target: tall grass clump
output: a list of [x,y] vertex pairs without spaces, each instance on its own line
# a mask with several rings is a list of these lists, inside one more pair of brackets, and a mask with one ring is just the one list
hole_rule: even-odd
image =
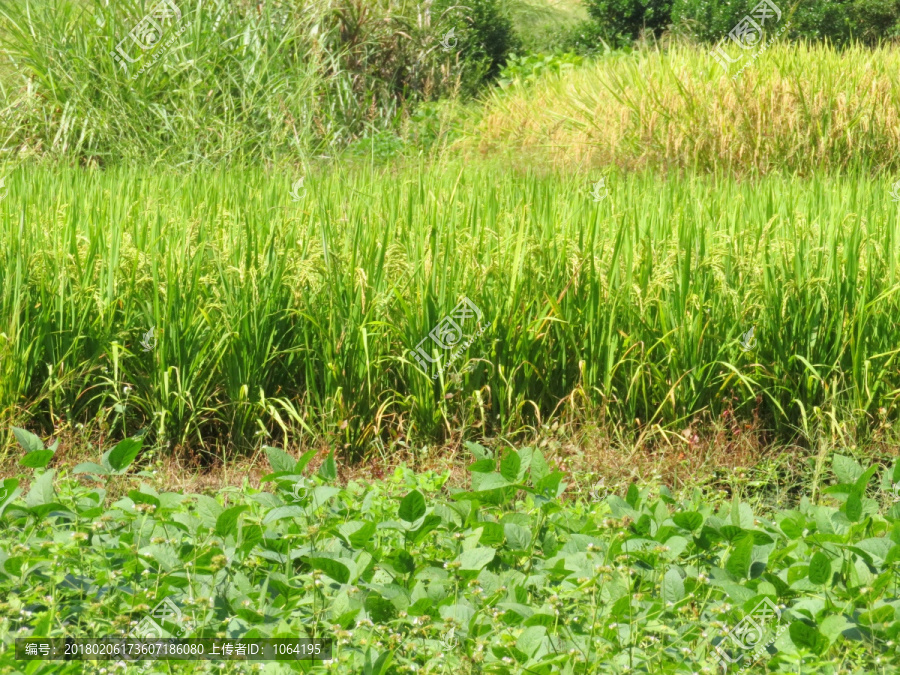
[[[430,7],[408,0],[322,0],[317,2],[194,0],[177,0],[182,19],[168,18],[157,47],[144,52],[127,35],[157,3],[129,0],[116,3],[36,0],[0,2],[0,49],[6,61],[0,79],[3,113],[0,117],[0,134],[7,157],[47,156],[100,163],[150,161],[205,163],[226,160],[292,160],[341,147],[359,137],[396,128],[414,103],[473,90],[499,67],[512,43],[509,26],[495,26],[500,13],[493,0],[480,0],[476,15],[458,6]],[[452,28],[457,36],[452,50],[441,49],[441,36]],[[112,57],[121,40],[126,56]]]
[[[499,172],[493,165],[449,165],[384,172],[337,171],[308,176],[298,202],[289,195],[295,177],[275,178],[263,169],[160,174],[133,168],[104,171],[21,169],[7,179],[9,194],[0,206],[0,410],[5,421],[48,428],[94,423],[121,437],[147,427],[164,443],[248,446],[268,436],[291,443],[326,437],[357,453],[399,439],[409,442],[532,431],[554,419],[616,423],[624,434],[722,416],[750,421],[784,438],[826,424],[849,438],[897,415],[900,290],[897,204],[890,199],[888,183],[866,179],[768,177],[743,183],[721,176],[667,179],[648,173],[605,175],[608,194],[596,203],[590,189],[599,176]],[[465,295],[476,304],[490,327],[435,381],[408,354]],[[140,343],[152,327],[156,341],[149,350]],[[753,327],[755,337],[746,351],[740,339]]]
[[734,80],[705,50],[677,46],[665,51],[648,50],[627,54],[613,54],[584,67],[544,78],[530,86],[492,90],[480,121],[471,127],[467,146],[485,152],[508,152],[519,158],[527,154],[560,165],[614,165],[631,170],[648,167],[755,174],[782,171],[808,173],[823,169],[841,172],[855,165],[874,170],[897,170],[900,153],[900,83],[896,77],[900,64],[900,51],[895,47],[834,49],[820,44],[774,45]]

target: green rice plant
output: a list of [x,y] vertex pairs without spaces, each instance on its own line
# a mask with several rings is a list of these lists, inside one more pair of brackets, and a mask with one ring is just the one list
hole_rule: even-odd
[[[0,204],[0,410],[7,421],[44,427],[92,423],[118,437],[147,428],[161,444],[247,448],[270,436],[302,443],[328,437],[357,456],[392,440],[416,443],[465,435],[513,434],[538,428],[552,419],[603,420],[640,435],[695,419],[734,414],[786,438],[830,418],[843,438],[866,435],[875,420],[895,419],[898,393],[898,219],[889,184],[860,175],[851,181],[823,175],[804,178],[773,176],[745,182],[723,176],[667,178],[648,173],[608,173],[599,202],[590,193],[599,176],[501,170],[492,163],[441,163],[383,170],[338,169],[312,172],[292,198],[292,180],[257,168],[164,173],[135,168],[95,171],[20,168],[9,175],[9,194]],[[481,310],[483,331],[438,378],[423,370],[410,353],[465,295]],[[432,344],[429,354],[446,366],[450,354]],[[151,327],[157,342],[149,350],[140,344]]]
[[609,55],[579,68],[539,78],[533,85],[490,90],[480,117],[470,125],[462,150],[507,154],[517,162],[529,161],[569,168],[614,166],[629,170],[653,169],[755,175],[784,171],[808,175],[820,171],[896,171],[900,147],[897,116],[900,87],[894,75],[900,65],[900,50],[891,45],[868,49],[857,46],[840,50],[821,44],[785,44],[776,42],[751,63],[749,57],[724,71],[707,49],[682,45]]

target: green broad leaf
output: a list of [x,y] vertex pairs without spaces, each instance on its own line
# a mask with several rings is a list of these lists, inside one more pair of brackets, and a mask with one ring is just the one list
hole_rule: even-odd
[[791,539],[801,539],[804,528],[804,523],[799,520],[786,519],[785,519],[780,522],[779,527],[786,536]]
[[213,498],[206,495],[196,495],[195,497],[197,504],[197,515],[204,526],[210,529],[214,529],[219,515],[224,511],[223,507]]
[[151,556],[159,565],[160,569],[169,572],[177,568],[181,567],[182,563],[174,549],[171,546],[154,544],[141,550],[140,554]]
[[747,578],[752,560],[752,554],[754,543],[754,539],[752,533],[747,532],[735,542],[733,551],[725,565],[725,569],[736,579]]
[[334,481],[337,477],[337,471],[333,449],[321,466],[318,473],[320,477],[327,481]]
[[530,658],[539,650],[547,633],[547,628],[544,626],[532,626],[525,629],[516,641],[516,647]]
[[831,580],[832,574],[831,562],[829,557],[825,554],[821,552],[816,552],[811,559],[809,567],[809,578],[810,582],[819,585],[826,584]]
[[496,554],[495,549],[488,547],[479,547],[463,552],[458,559],[461,564],[460,570],[475,571],[479,571],[491,562],[494,558]]
[[24,429],[16,427],[12,427],[12,430],[20,446],[28,453],[44,450],[44,445],[40,438],[32,433]]
[[411,616],[421,616],[425,614],[433,612],[433,601],[427,597],[421,597],[408,607],[406,611]]
[[502,458],[500,465],[500,473],[509,483],[514,483],[518,480],[518,476],[521,465],[521,460],[518,454],[515,450],[511,450]]
[[541,450],[537,449],[533,453],[530,470],[532,483],[536,486],[549,475],[550,471]]
[[537,626],[553,627],[558,622],[558,618],[554,615],[543,613],[535,613],[528,617],[522,624],[524,627]]
[[406,574],[412,574],[415,570],[415,562],[411,554],[401,548],[388,558],[388,561],[398,570]]
[[55,472],[54,470],[48,470],[33,481],[25,502],[28,507],[32,508],[47,504],[53,503],[54,499],[53,479]]
[[108,461],[113,470],[117,472],[121,472],[128,468],[137,456],[142,446],[142,440],[133,438],[128,438],[118,443],[109,454]]
[[20,465],[27,468],[44,468],[50,462],[55,452],[51,450],[37,450],[29,452],[22,457],[19,462]]
[[269,446],[263,446],[263,449],[274,472],[279,473],[277,472],[295,473],[295,468],[298,463],[292,456],[280,449]]
[[348,583],[350,576],[350,570],[346,565],[333,558],[319,557],[308,557],[306,559],[310,566],[320,571],[339,583],[343,584]]
[[370,521],[366,521],[361,527],[347,537],[350,545],[357,549],[365,549],[369,543],[370,544],[377,529],[376,524]]
[[442,521],[440,517],[432,514],[427,516],[420,527],[409,534],[410,538],[413,543],[419,543],[429,534],[441,525]]
[[853,628],[854,624],[842,615],[829,615],[818,626],[820,632],[832,643],[846,630]]
[[483,459],[475,462],[468,467],[468,471],[476,473],[489,473],[494,471],[495,467],[495,463],[493,459]]
[[310,494],[310,504],[312,508],[317,509],[324,505],[333,498],[341,493],[341,489],[334,486],[319,486],[314,488]]
[[6,502],[11,501],[16,490],[19,484],[19,480],[14,478],[9,478],[0,482],[0,507],[2,507]]
[[877,625],[892,622],[895,615],[894,607],[888,605],[884,605],[871,611],[860,614],[858,618],[859,623],[869,627],[873,627]]
[[76,465],[72,470],[72,474],[83,473],[87,473],[99,475],[110,475],[110,471],[105,467],[93,462],[86,462]]
[[238,520],[242,513],[249,510],[249,506],[245,505],[239,505],[230,508],[222,512],[217,518],[215,528],[215,533],[221,537],[226,537],[236,533]]
[[864,495],[869,482],[874,475],[878,471],[878,466],[872,466],[864,472],[857,480],[854,485],[855,489],[862,495]]
[[467,449],[475,456],[477,460],[487,459],[491,458],[491,453],[485,447],[478,443],[467,441],[463,443]]
[[509,487],[510,483],[499,473],[495,472],[478,474],[472,478],[472,487],[473,491],[483,492],[491,490],[495,490],[501,488]]
[[853,522],[857,522],[861,519],[862,511],[862,501],[860,495],[854,490],[849,496],[843,507],[844,512],[849,520]]
[[157,497],[135,490],[130,490],[127,494],[130,499],[136,504],[143,504],[155,506],[158,510],[160,507],[160,501]]
[[896,460],[893,467],[892,476],[892,485],[900,484],[900,460]]
[[705,520],[699,512],[682,512],[674,515],[673,520],[677,526],[690,531],[694,531],[700,528]]
[[662,597],[665,602],[677,603],[684,598],[685,594],[684,582],[680,573],[676,568],[672,567],[666,573],[663,578],[662,587]]
[[316,456],[318,450],[310,450],[302,455],[294,467],[293,472],[298,474],[302,474],[302,473],[311,460]]
[[402,499],[398,513],[399,518],[408,523],[413,523],[426,514],[426,504],[424,496],[417,490],[413,490]]
[[532,534],[530,530],[520,525],[513,523],[506,523],[503,527],[506,540],[510,549],[514,550],[523,551],[527,550],[531,542]]
[[370,592],[364,600],[364,606],[371,619],[375,622],[380,624],[384,624],[391,620],[396,616],[397,612],[396,608],[392,602],[375,592]]
[[263,526],[286,518],[294,518],[301,519],[305,517],[305,511],[302,507],[295,505],[287,505],[274,508],[265,515],[262,522]]
[[791,639],[795,646],[810,650],[816,654],[822,654],[829,646],[829,640],[815,628],[801,621],[795,621],[790,624],[789,631]]
[[626,496],[625,500],[631,507],[636,509],[638,505],[640,500],[640,496],[639,491],[635,483],[632,483],[629,487]]
[[41,519],[51,513],[58,514],[67,514],[72,512],[63,505],[56,502],[50,502],[52,503],[43,504],[32,508],[31,513],[39,519]]
[[499,523],[488,521],[478,522],[478,526],[482,529],[482,533],[479,539],[479,543],[489,546],[497,546],[503,543],[505,537],[504,526]]
[[855,483],[864,472],[862,466],[852,458],[844,455],[835,454],[833,457],[833,470],[838,479],[842,483]]
[[565,473],[561,471],[556,471],[546,476],[537,483],[536,487],[539,492],[544,493],[549,492],[553,498],[559,495],[561,479],[565,477]]
[[363,675],[386,675],[390,669],[391,663],[394,659],[394,652],[390,650],[385,651],[380,654],[373,664],[371,661],[372,655],[372,649],[366,650],[366,664],[363,668]]

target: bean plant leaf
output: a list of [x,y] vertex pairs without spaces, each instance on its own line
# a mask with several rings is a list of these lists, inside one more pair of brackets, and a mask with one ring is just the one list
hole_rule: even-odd
[[105,467],[93,462],[86,462],[76,465],[72,470],[72,474],[85,473],[90,473],[100,475],[110,475],[110,471]]
[[337,471],[333,449],[321,466],[318,472],[320,477],[327,481],[331,481],[337,479]]
[[403,498],[400,504],[398,515],[401,519],[409,523],[413,523],[426,514],[426,503],[423,495],[418,490],[414,490]]
[[44,445],[40,438],[34,434],[24,429],[16,427],[12,427],[12,430],[20,446],[28,453],[44,450]]
[[833,458],[833,470],[838,479],[842,483],[854,483],[862,475],[864,471],[861,465],[852,458],[847,456],[836,454]]
[[640,500],[640,496],[639,491],[636,484],[632,483],[629,487],[625,499],[629,506],[636,509]]
[[667,602],[676,603],[683,599],[685,595],[684,583],[681,575],[678,570],[674,568],[670,568],[663,577],[662,594],[663,600]]
[[127,438],[117,444],[109,454],[108,461],[113,470],[117,472],[121,472],[128,468],[137,456],[142,446],[142,441],[134,438]]
[[753,534],[748,532],[739,538],[736,542],[732,553],[725,565],[726,570],[737,579],[745,578],[748,576],[750,565],[752,561],[752,554],[754,543]]
[[242,513],[249,510],[249,506],[245,505],[239,505],[230,508],[222,512],[218,517],[216,521],[215,531],[218,536],[226,537],[235,533],[237,528],[237,523],[239,518]]
[[825,584],[831,579],[831,563],[829,557],[825,554],[821,552],[816,552],[811,559],[809,569],[809,581],[815,584]]
[[853,522],[857,522],[860,520],[862,513],[862,502],[859,494],[855,491],[850,493],[850,494],[844,506],[845,513],[848,519]]
[[297,462],[293,469],[293,473],[301,474],[309,463],[315,456],[317,454],[317,450],[313,449],[303,454]]
[[369,521],[366,522],[358,529],[350,535],[349,534],[348,540],[353,547],[359,549],[365,548],[370,542],[377,529],[374,522]]
[[791,639],[795,646],[807,649],[816,654],[822,654],[829,645],[829,640],[815,628],[801,621],[795,621],[790,624],[789,631]]
[[549,475],[550,471],[541,450],[537,449],[534,452],[531,463],[531,475],[532,483],[536,485]]
[[496,554],[495,549],[487,547],[480,547],[465,551],[460,555],[459,560],[461,564],[460,569],[464,570],[477,571],[482,569],[493,560]]
[[44,468],[52,459],[54,454],[54,450],[37,450],[29,452],[22,457],[19,462],[20,465],[27,468]]
[[348,582],[350,578],[350,571],[347,566],[335,559],[323,557],[310,557],[306,559],[312,567],[322,572],[339,583],[344,584]]
[[263,449],[274,472],[282,472],[293,473],[298,462],[287,453],[280,449],[264,445]]
[[513,449],[501,460],[500,467],[500,473],[509,483],[515,483],[518,479],[519,470],[521,466],[521,460],[518,454]]
[[54,493],[53,484],[54,470],[48,470],[32,482],[31,487],[25,501],[27,506],[32,508],[53,502]]
[[674,515],[673,520],[675,524],[684,529],[692,531],[699,529],[703,523],[703,517],[700,513],[694,512],[682,512]]

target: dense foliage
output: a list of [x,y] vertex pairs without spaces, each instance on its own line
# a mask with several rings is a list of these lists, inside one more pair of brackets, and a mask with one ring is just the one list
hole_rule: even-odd
[[[0,48],[7,60],[2,89],[6,114],[0,116],[0,129],[6,148],[25,156],[43,154],[104,163],[156,160],[203,162],[240,159],[255,160],[303,156],[399,125],[405,111],[420,101],[473,93],[481,83],[495,75],[516,43],[511,26],[495,0],[478,0],[465,7],[448,2],[423,5],[415,0],[240,1],[180,2],[181,19],[168,19],[157,45],[144,52],[129,36],[151,6],[141,1],[6,0],[0,4]],[[446,49],[442,38],[453,30]]]
[[[237,487],[215,497],[155,490],[150,472],[128,472],[140,449],[140,440],[126,439],[95,462],[61,473],[46,468],[55,454],[27,431],[15,430],[27,451],[20,463],[34,472],[26,495],[16,479],[5,480],[0,500],[0,661],[3,672],[22,672],[11,657],[14,636],[124,637],[162,598],[173,600],[183,613],[181,628],[190,637],[321,637],[335,640],[335,661],[314,671],[379,673],[422,672],[560,673],[715,672],[719,647],[744,666],[750,662],[724,635],[764,601],[777,608],[779,632],[769,648],[769,667],[779,672],[866,672],[886,674],[900,656],[900,505],[882,506],[900,487],[900,468],[877,476],[845,455],[832,457],[837,482],[812,500],[804,496],[795,509],[756,513],[736,495],[729,501],[707,499],[698,489],[685,497],[631,486],[625,495],[587,503],[565,499],[566,477],[531,447],[495,453],[472,443],[471,488],[447,489],[445,476],[400,470],[386,483],[335,485],[335,463],[329,455],[314,476],[305,471],[314,451],[297,460],[279,449],[266,449],[273,472],[264,478],[265,491]],[[47,663],[30,673],[76,673],[81,664]]]
[[[758,3],[725,0],[586,0],[591,19],[576,30],[574,39],[578,46],[589,49],[604,42],[615,48],[629,45],[642,34],[658,37],[665,31],[671,29],[698,40],[714,43],[727,38],[728,34]],[[791,21],[791,27],[787,35],[796,39],[825,40],[840,46],[855,41],[873,44],[900,35],[900,0],[813,0],[789,1],[773,0],[783,15],[781,24]]]

